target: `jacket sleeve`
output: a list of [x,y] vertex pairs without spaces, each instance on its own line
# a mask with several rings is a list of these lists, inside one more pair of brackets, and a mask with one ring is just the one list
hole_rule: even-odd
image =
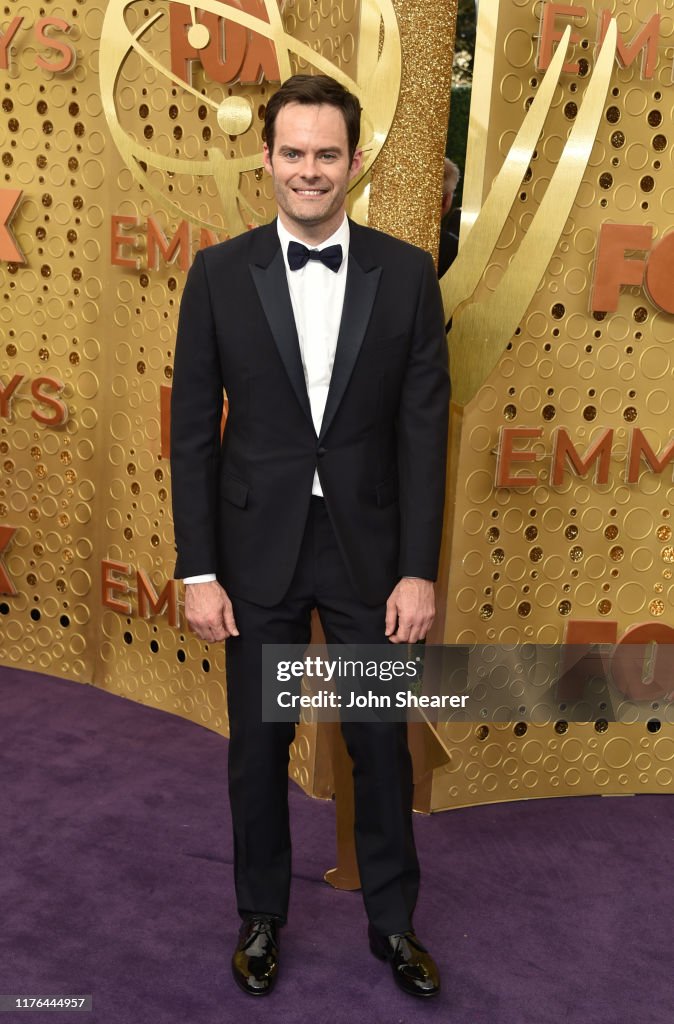
[[398,574],[435,580],[437,576],[444,506],[450,388],[447,348],[442,302],[434,265],[430,256],[424,253],[410,354],[398,411],[397,432],[401,539]]
[[180,306],[171,400],[171,465],[172,499],[177,561],[174,574],[177,578],[215,572],[218,564],[217,529],[220,428],[223,405],[223,382],[210,296],[203,254],[200,250],[188,274]]

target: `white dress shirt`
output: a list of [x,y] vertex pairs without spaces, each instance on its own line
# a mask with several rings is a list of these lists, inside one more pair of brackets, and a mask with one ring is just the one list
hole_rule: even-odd
[[[299,343],[301,357],[315,431],[319,434],[328,394],[344,301],[348,261],[349,225],[346,216],[335,233],[315,248],[323,249],[338,244],[342,246],[343,260],[338,272],[333,271],[317,260],[309,260],[303,268],[291,272],[288,263],[288,246],[291,241],[306,244],[289,233],[279,219],[277,223]],[[315,472],[312,489],[314,495],[323,496],[317,471]]]
[[[306,244],[291,234],[278,218],[277,228],[283,254],[287,278],[314,427],[317,437],[320,432],[333,366],[345,295],[350,232],[347,215],[335,233],[315,248],[323,249],[338,244],[342,246],[343,260],[337,273],[317,260],[309,260],[303,268],[291,272],[288,263],[288,246],[291,241]],[[214,572],[185,578],[184,583],[208,582],[216,579]],[[323,496],[317,470],[313,478],[312,495]]]

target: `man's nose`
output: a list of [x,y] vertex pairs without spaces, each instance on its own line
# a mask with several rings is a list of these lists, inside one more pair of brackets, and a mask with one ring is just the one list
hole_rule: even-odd
[[317,179],[320,175],[320,170],[316,160],[313,156],[305,155],[300,170],[300,175],[306,179]]

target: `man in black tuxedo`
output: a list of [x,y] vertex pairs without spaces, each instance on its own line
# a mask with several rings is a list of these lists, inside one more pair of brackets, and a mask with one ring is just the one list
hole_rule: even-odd
[[[191,628],[206,642],[226,641],[229,722],[229,782],[234,834],[236,899],[243,924],[231,966],[241,989],[255,995],[270,993],[278,973],[278,929],[286,920],[290,881],[290,845],[287,792],[288,748],[295,726],[261,721],[261,644],[309,643],[311,610],[317,607],[328,643],[413,643],[424,637],[434,617],[434,589],[442,527],[449,386],[443,313],[432,259],[419,249],[350,221],[345,214],[346,189],[361,167],[359,101],[332,78],[301,75],[286,81],[266,108],[264,162],[274,182],[279,218],[273,223],[198,252],[186,283],[180,311],[172,396],[171,453],[174,518],[178,557],[175,574],[186,581],[185,612]],[[354,766],[356,848],[372,953],[391,964],[397,984],[412,994],[431,997],[440,989],[437,967],[412,930],[420,874],[412,830],[412,777],[404,723],[345,723],[341,726]],[[225,432],[219,439],[224,387],[229,403]]]

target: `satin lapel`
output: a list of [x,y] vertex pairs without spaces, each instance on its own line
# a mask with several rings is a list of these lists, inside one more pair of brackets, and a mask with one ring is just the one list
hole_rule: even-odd
[[330,384],[319,439],[324,437],[342,400],[360,350],[373,308],[381,274],[381,266],[364,270],[350,250],[342,318],[340,326]]
[[[275,251],[268,265],[250,264],[250,270],[276,345],[297,398],[303,410],[313,426],[311,411],[301,359],[299,343],[288,286],[283,255],[276,235]],[[265,239],[264,250],[270,251],[267,244],[269,240]],[[269,230],[266,228],[258,228],[256,232]]]

